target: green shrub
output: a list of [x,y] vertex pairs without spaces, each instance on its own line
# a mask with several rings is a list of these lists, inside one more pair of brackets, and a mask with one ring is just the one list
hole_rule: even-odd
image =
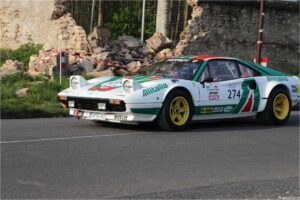
[[[30,76],[23,73],[19,73],[4,77],[0,80],[1,90],[1,118],[18,118],[41,117],[64,116],[68,115],[67,111],[63,109],[60,103],[57,99],[57,94],[61,91],[69,86],[69,80],[65,77],[62,78],[62,84],[60,84],[58,78],[53,81],[45,80],[40,77],[35,78]],[[17,90],[25,87],[29,88],[29,92],[27,96],[23,98],[19,98],[14,94]]]
[[9,59],[13,60],[17,60],[24,63],[26,65],[28,65],[29,61],[31,55],[36,54],[38,54],[42,47],[42,45],[38,44],[29,43],[27,44],[21,45],[18,49],[14,50],[8,49],[0,49],[0,66],[7,60]]

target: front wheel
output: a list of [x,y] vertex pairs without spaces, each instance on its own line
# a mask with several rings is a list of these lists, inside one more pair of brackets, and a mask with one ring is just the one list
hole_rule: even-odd
[[171,131],[173,130],[178,131],[183,130],[187,128],[191,121],[193,110],[193,104],[190,95],[185,92],[181,90],[174,90],[169,93],[164,102],[163,105],[162,109],[157,119],[159,126],[164,130]]
[[291,108],[291,104],[287,93],[285,89],[279,88],[275,88],[271,93],[268,99],[266,107],[264,111],[257,114],[257,120],[265,124],[270,124],[279,125],[283,124],[288,120],[290,113]]

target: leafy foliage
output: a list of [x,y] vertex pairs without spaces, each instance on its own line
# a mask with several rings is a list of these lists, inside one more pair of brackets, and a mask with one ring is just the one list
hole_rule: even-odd
[[[62,90],[68,87],[69,83],[67,78],[63,78],[62,84],[60,85],[58,80],[51,81],[42,79],[41,77],[32,77],[23,73],[19,73],[4,77],[0,80],[1,89],[1,118],[17,118],[40,117],[63,116],[67,116],[67,112],[63,109],[57,99],[57,94]],[[29,93],[26,97],[22,98],[18,98],[15,94],[16,90],[20,89],[25,87],[29,88]]]
[[[131,35],[138,38],[140,37],[141,31],[142,5],[142,1],[133,1],[129,3],[122,5],[113,10],[111,19],[108,15],[104,21],[106,21],[105,25],[109,28],[110,32],[111,39],[115,39],[119,36],[124,35]],[[153,34],[155,30],[156,10],[156,3],[157,2],[153,1],[146,2],[145,17],[145,28],[144,32],[145,34],[145,38],[149,37]],[[115,6],[117,2],[113,2]]]
[[1,50],[0,48],[0,65],[2,65],[5,61],[9,59],[13,60],[17,60],[24,63],[26,65],[28,65],[29,61],[31,55],[36,54],[38,54],[39,51],[42,47],[42,45],[38,44],[29,43],[27,44],[21,45],[18,49],[14,50],[2,48]]
[[[135,37],[139,38],[141,34],[142,12],[142,0],[123,0],[115,1],[103,0],[104,2],[103,17],[104,15],[104,26],[109,28],[110,35],[110,39],[115,39],[122,35],[131,35]],[[79,1],[71,0],[71,11],[74,18],[78,24],[84,28],[87,33],[91,32],[90,31],[91,15],[92,5],[92,1]],[[153,34],[155,30],[156,12],[157,0],[150,1],[146,1],[145,20],[145,28],[144,32],[145,34],[144,38],[148,38]],[[99,14],[99,2],[101,1],[96,1],[94,9],[93,23],[93,27],[97,25],[97,21]]]

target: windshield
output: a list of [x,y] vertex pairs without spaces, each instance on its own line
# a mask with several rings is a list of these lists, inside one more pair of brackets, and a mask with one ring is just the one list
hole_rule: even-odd
[[172,78],[179,79],[192,80],[195,74],[203,62],[203,61],[199,60],[187,59],[169,59],[163,61],[157,62],[147,67],[145,67],[138,71],[135,75],[141,75],[160,76],[166,78]]

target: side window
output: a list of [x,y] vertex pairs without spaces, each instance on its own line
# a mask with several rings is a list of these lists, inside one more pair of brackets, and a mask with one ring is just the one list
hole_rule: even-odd
[[231,61],[217,60],[213,60],[208,63],[209,68],[209,72],[211,79],[212,77],[213,82],[225,81],[239,78],[239,71],[235,62]]
[[201,84],[204,80],[208,80],[210,76],[209,75],[209,67],[207,64],[206,66],[200,77],[200,82]]
[[260,73],[252,69],[251,69],[248,67],[239,63],[238,62],[239,69],[241,73],[241,77],[244,78],[258,76],[260,76]]

